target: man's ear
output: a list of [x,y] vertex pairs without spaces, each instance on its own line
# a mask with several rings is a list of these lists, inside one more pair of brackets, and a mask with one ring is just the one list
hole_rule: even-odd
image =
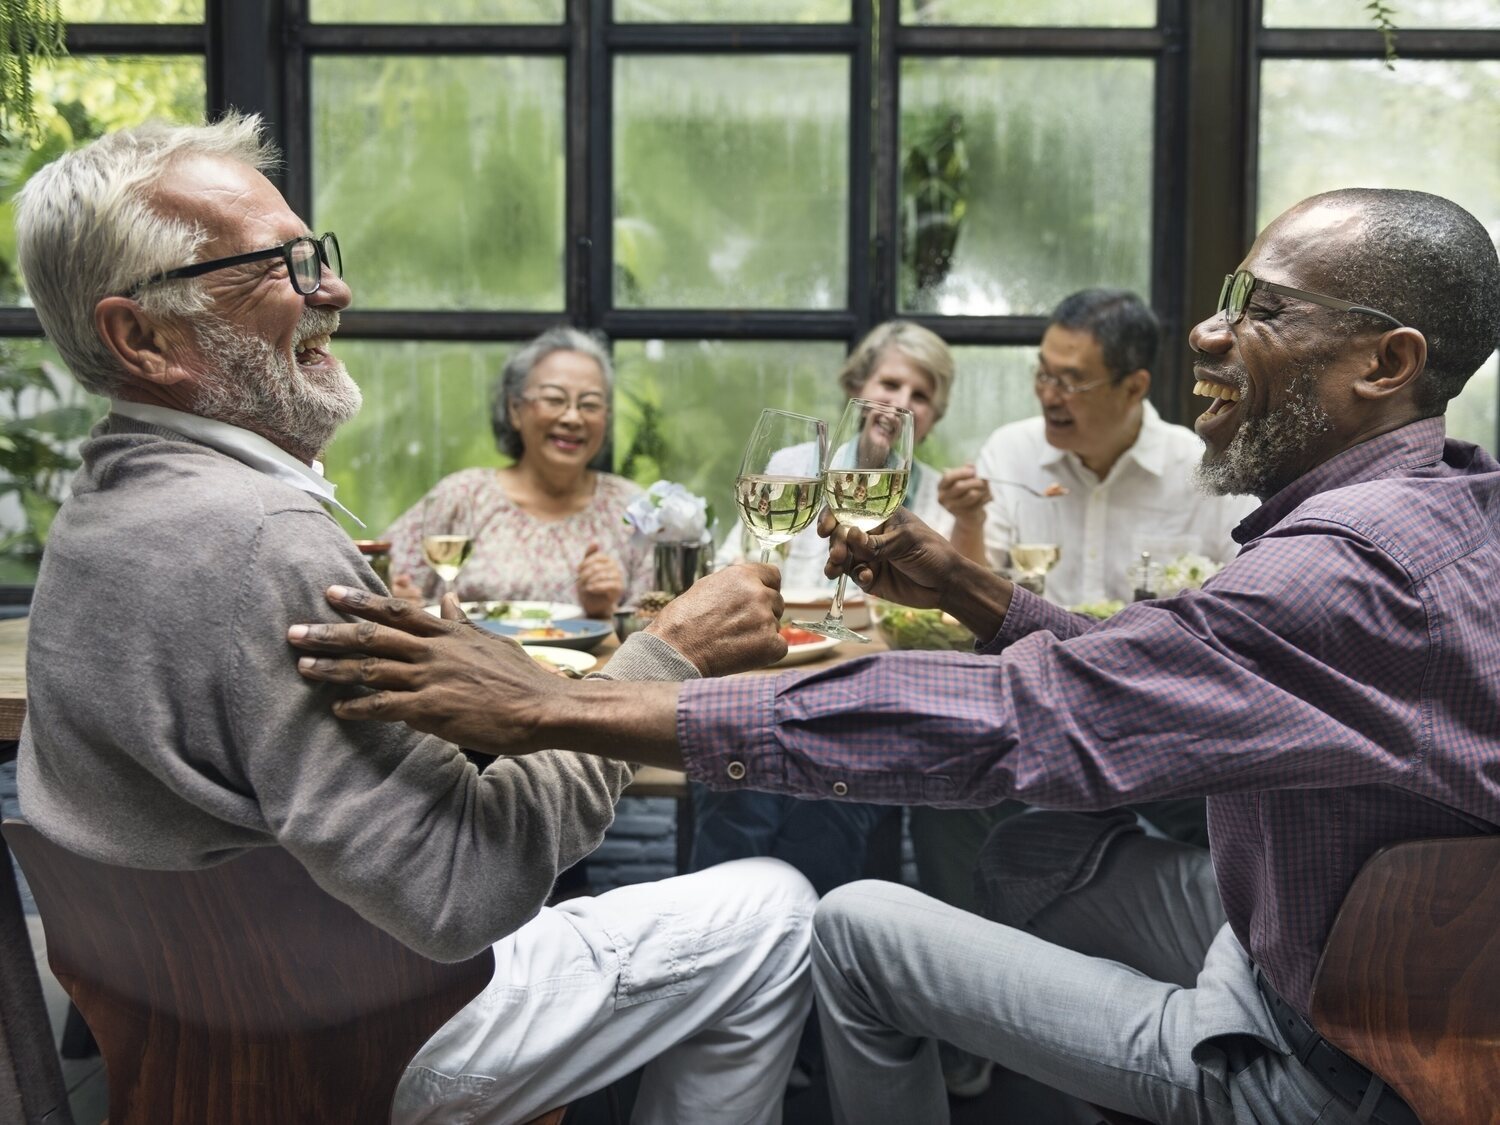
[[1147,397],[1151,379],[1150,372],[1146,369],[1142,368],[1134,371],[1125,376],[1120,382],[1127,390],[1131,405],[1141,402]]
[[1404,327],[1385,332],[1376,344],[1369,370],[1353,385],[1357,395],[1371,399],[1388,396],[1412,388],[1415,381],[1425,369],[1427,344],[1424,336],[1416,328]]
[[130,298],[110,295],[99,301],[94,310],[96,331],[128,375],[149,382],[167,386],[190,378],[192,373],[180,363],[181,333],[164,327]]

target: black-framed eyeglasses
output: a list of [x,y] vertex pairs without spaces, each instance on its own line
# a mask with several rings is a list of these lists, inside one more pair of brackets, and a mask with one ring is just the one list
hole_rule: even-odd
[[327,268],[337,277],[343,277],[341,253],[337,239],[332,231],[319,236],[301,236],[291,239],[279,246],[189,265],[165,271],[135,285],[129,292],[135,293],[145,286],[169,280],[192,278],[214,271],[266,259],[281,257],[286,265],[288,278],[295,292],[304,296],[317,292],[321,288],[323,267]]
[[1070,398],[1113,382],[1113,378],[1108,376],[1103,378],[1080,383],[1073,383],[1053,374],[1046,369],[1039,356],[1034,374],[1034,382],[1037,389],[1050,388],[1065,398]]
[[1364,313],[1387,321],[1397,328],[1406,326],[1396,318],[1379,310],[1333,297],[1265,281],[1256,277],[1247,270],[1242,269],[1226,276],[1218,301],[1218,311],[1223,312],[1227,324],[1232,326],[1243,319],[1250,296],[1257,289],[1309,302],[1340,311]]

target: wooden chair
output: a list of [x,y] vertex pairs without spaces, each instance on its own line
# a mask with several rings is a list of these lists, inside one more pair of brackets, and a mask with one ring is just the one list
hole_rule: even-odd
[[[261,848],[211,868],[184,872],[128,869],[85,859],[54,844],[21,821],[5,821],[4,836],[27,876],[44,922],[50,966],[96,1035],[107,1068],[110,1121],[116,1125],[279,1125],[299,1121],[354,1125],[388,1121],[392,1099],[405,1065],[425,1041],[491,980],[494,959],[489,949],[459,965],[432,962],[404,946],[318,887],[300,864],[281,848]],[[565,1107],[537,1120],[556,1125]]]
[[1337,916],[1314,977],[1310,1018],[1324,1037],[1384,1079],[1427,1125],[1463,1125],[1494,1121],[1500,1102],[1500,835],[1410,841],[1379,850],[1360,871]]

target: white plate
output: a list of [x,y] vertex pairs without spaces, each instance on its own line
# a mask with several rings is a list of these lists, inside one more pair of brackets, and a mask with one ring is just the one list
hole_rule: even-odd
[[816,659],[841,643],[837,638],[820,638],[816,641],[795,645],[790,645],[787,654],[771,667],[783,667],[805,663]]
[[[787,609],[782,618],[783,622],[814,620],[821,619],[832,603],[832,590],[812,587],[793,587],[782,591]],[[856,630],[866,627],[871,621],[864,593],[851,582],[846,585],[845,605],[845,626]]]
[[547,646],[526,646],[526,650],[529,655],[556,666],[568,668],[581,673],[592,671],[597,663],[595,657],[583,652],[569,649]]
[[[524,623],[530,620],[539,620],[543,614],[555,621],[583,618],[584,610],[576,604],[541,601],[512,601],[508,603],[511,609],[505,617],[494,619],[514,624]],[[461,608],[471,617],[483,616],[478,610],[498,603],[499,598],[487,601],[467,601],[461,603]],[[436,603],[425,607],[427,612],[435,616],[440,616],[440,608]]]

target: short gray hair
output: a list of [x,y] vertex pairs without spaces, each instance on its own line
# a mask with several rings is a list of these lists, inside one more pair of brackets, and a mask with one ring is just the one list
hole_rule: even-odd
[[[158,214],[150,201],[155,186],[174,162],[194,155],[238,160],[264,173],[278,165],[276,150],[262,138],[261,118],[231,113],[212,126],[181,126],[155,121],[109,134],[48,164],[33,176],[18,195],[16,226],[21,270],[42,326],[80,383],[89,390],[109,397],[125,382],[117,360],[95,330],[94,310],[105,296],[125,294],[136,284],[158,273],[192,262],[210,233],[195,223]],[[134,297],[145,311],[160,318],[191,318],[207,309],[201,281],[185,278],[148,287]]]
[[493,386],[491,398],[491,421],[497,447],[503,454],[518,460],[525,448],[519,431],[510,422],[509,407],[513,403],[521,400],[528,378],[537,365],[553,353],[566,351],[579,353],[593,360],[599,367],[605,383],[607,399],[612,403],[613,371],[606,341],[602,336],[567,326],[560,326],[549,329],[511,355]]

